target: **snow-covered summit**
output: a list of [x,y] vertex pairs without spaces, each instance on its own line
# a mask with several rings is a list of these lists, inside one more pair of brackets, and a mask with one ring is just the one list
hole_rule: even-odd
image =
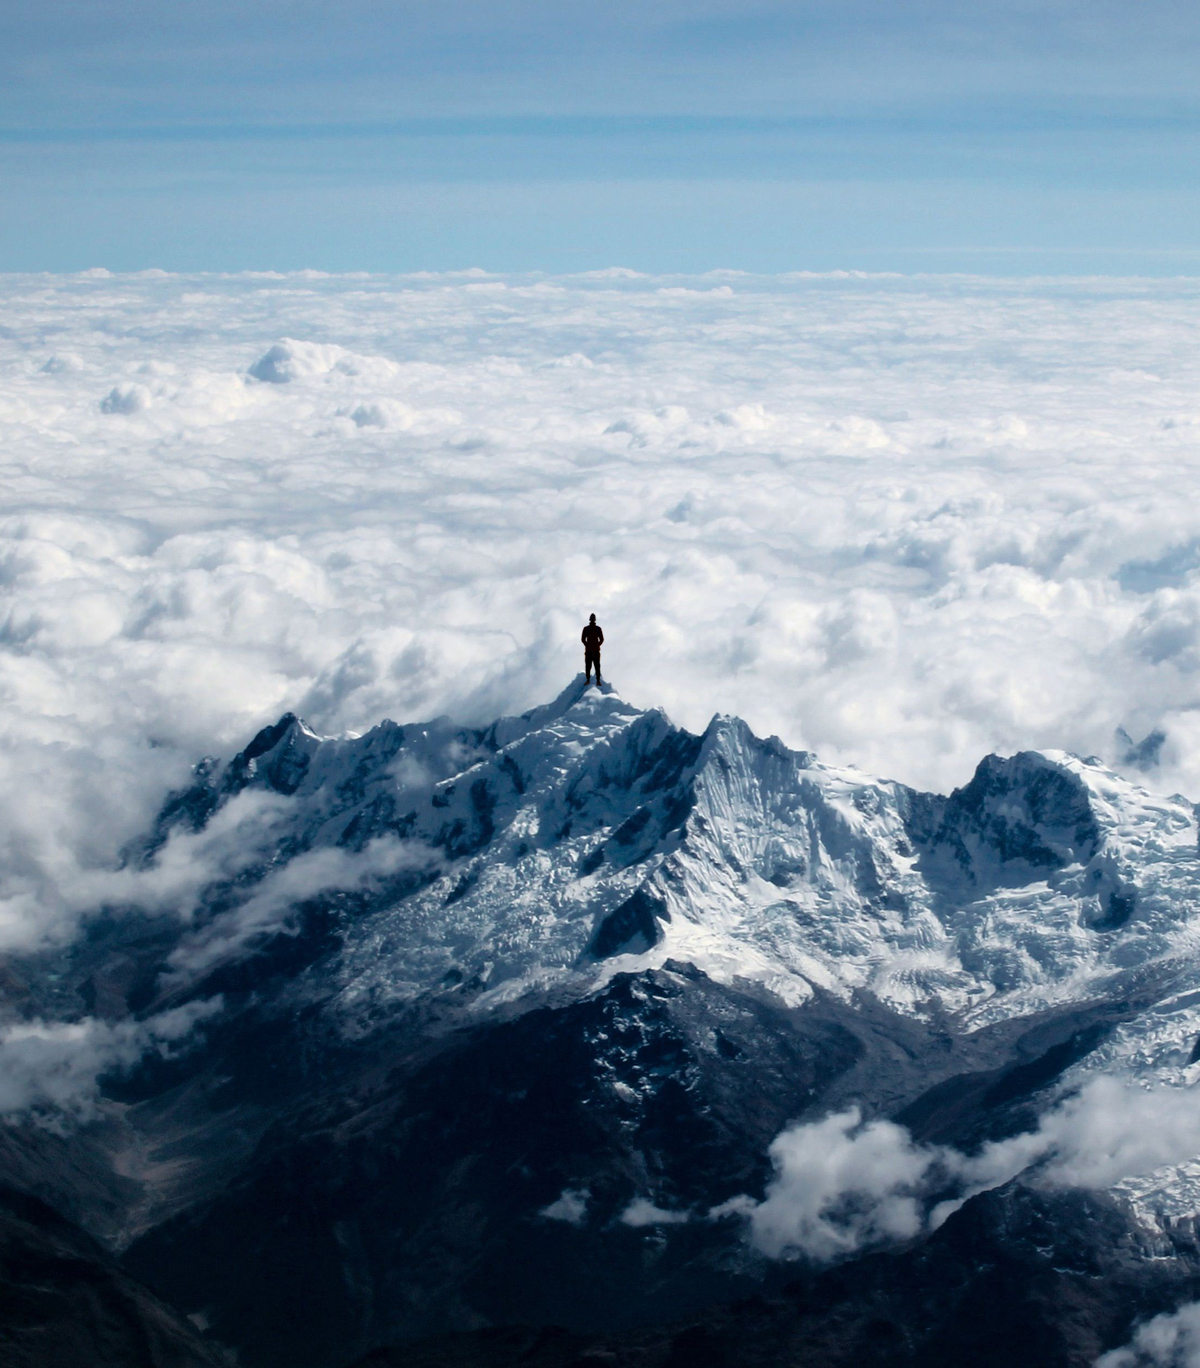
[[1097,993],[1109,981],[1193,961],[1199,919],[1196,815],[1185,799],[1154,797],[1093,761],[1053,751],[984,758],[970,783],[945,798],[827,764],[752,733],[739,719],[717,716],[699,737],[674,726],[661,711],[633,708],[609,685],[588,689],[580,676],[550,704],[482,728],[460,728],[445,718],[416,726],[383,722],[362,737],[322,739],[289,713],[231,760],[199,767],[194,786],[166,805],[148,857],[223,820],[229,842],[247,839],[237,804],[256,816],[261,858],[218,889],[171,959],[176,981],[192,979],[296,929],[306,909],[333,909],[341,919],[333,972],[349,1029],[426,993],[450,995],[472,1013],[550,993],[586,993],[617,971],[689,961],[719,982],[752,984],[792,1005],[820,990],[845,998],[865,991],[902,1013],[955,1012],[969,1027]]

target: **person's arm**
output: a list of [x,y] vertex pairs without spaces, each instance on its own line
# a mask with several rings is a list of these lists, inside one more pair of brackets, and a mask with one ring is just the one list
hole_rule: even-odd
[[597,646],[603,645],[604,638],[603,631],[598,625],[596,629],[597,635]]
[[580,640],[582,644],[587,645],[587,626],[582,631]]

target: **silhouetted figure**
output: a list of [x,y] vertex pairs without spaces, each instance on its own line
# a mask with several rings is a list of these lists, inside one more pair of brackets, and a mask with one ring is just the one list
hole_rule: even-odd
[[583,629],[581,640],[585,650],[585,684],[590,683],[592,667],[595,669],[597,687],[601,684],[600,665],[600,649],[604,639],[603,631],[597,624],[594,612],[590,616],[588,625]]

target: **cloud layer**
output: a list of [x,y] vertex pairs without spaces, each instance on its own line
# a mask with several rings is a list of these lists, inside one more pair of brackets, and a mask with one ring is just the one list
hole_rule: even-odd
[[1200,658],[1200,381],[1195,282],[1000,283],[966,279],[642,277],[623,271],[573,278],[421,277],[109,277],[7,277],[0,348],[0,755],[0,949],[66,935],[96,898],[143,895],[87,887],[200,753],[229,749],[289,707],[327,733],[443,713],[478,721],[546,699],[577,669],[579,625],[595,610],[606,630],[606,670],[627,696],[700,728],[715,710],[741,713],[758,732],[927,787],[960,784],[985,751],[1054,745],[1123,762],[1118,726],[1137,742],[1158,727],[1165,735],[1150,783],[1200,796],[1195,674]]

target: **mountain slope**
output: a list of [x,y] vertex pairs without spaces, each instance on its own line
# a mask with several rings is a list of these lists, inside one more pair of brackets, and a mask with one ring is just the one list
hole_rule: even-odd
[[1159,1250],[1139,1245],[1110,1201],[1079,1192],[1049,1196],[1018,1190],[985,1194],[952,1219],[925,1245],[899,1254],[878,1254],[796,1280],[772,1296],[747,1298],[680,1323],[613,1334],[580,1334],[552,1328],[511,1327],[436,1337],[400,1347],[380,1347],[364,1356],[354,1368],[504,1368],[517,1362],[528,1368],[576,1368],[600,1362],[618,1368],[961,1368],[966,1363],[982,1368],[1092,1368],[1101,1352],[1124,1341],[1131,1320],[1166,1311],[1200,1292],[1200,1269],[1194,1259],[1163,1260]]
[[[969,785],[944,798],[828,765],[720,716],[698,737],[579,679],[549,706],[481,728],[383,723],[362,737],[321,738],[288,714],[229,761],[206,760],[127,859],[129,877],[181,889],[176,913],[107,908],[69,952],[16,965],[25,1016],[139,1023],[192,1022],[190,1034],[106,1078],[97,1118],[74,1129],[70,1178],[38,1127],[17,1128],[22,1180],[122,1251],[125,1267],[255,1365],[330,1368],[388,1340],[511,1322],[564,1324],[580,1334],[699,1315],[713,1302],[779,1286],[796,1273],[747,1242],[745,1220],[708,1214],[772,1182],[771,1142],[790,1125],[857,1108],[864,1119],[895,1118],[914,1139],[973,1155],[985,1144],[1034,1132],[1057,1098],[1098,1072],[1186,1090],[1199,1026],[1196,813],[1183,798],[1155,798],[1094,763],[1056,752],[985,758]],[[1107,1184],[1112,1220],[1155,1249],[1170,1221],[1172,1272],[1146,1288],[1189,1285],[1187,1218],[1200,1204],[1189,1157]],[[982,1194],[931,1238],[940,1249],[980,1203],[1026,1200]],[[1114,1335],[1140,1304],[1128,1290]]]
[[121,1271],[92,1240],[34,1197],[4,1188],[0,1192],[0,1358],[8,1368],[76,1368],[85,1363],[96,1368],[220,1368],[231,1361],[214,1346],[206,1345],[195,1329]]

